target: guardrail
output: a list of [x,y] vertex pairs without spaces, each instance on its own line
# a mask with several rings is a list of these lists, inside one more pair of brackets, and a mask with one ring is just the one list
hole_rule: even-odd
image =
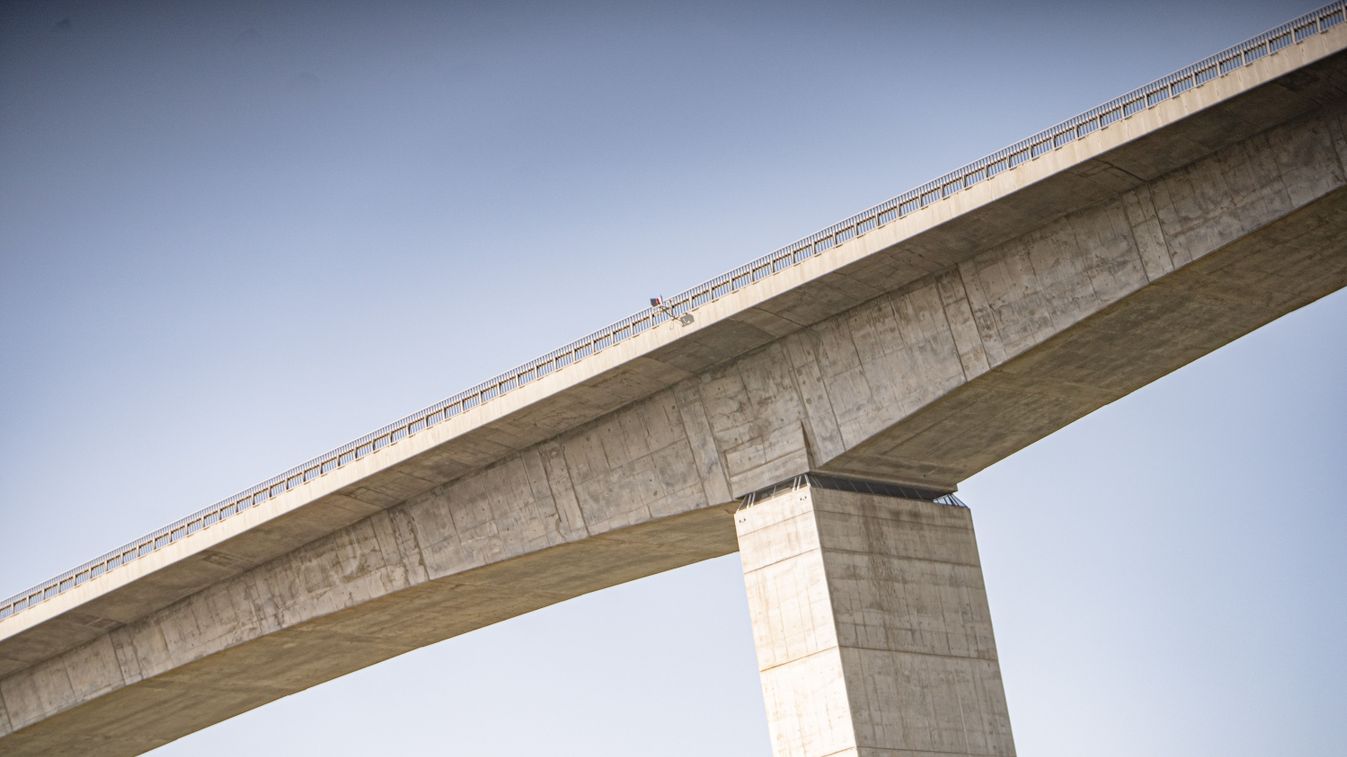
[[445,420],[453,417],[717,299],[907,215],[1134,114],[1343,23],[1347,1],[1338,0],[1159,79],[877,205],[668,299],[663,308],[651,307],[306,462],[40,584],[0,602],[0,621],[283,493]]

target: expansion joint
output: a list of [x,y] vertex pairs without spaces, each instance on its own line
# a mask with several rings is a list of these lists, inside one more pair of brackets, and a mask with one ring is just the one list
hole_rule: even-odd
[[813,472],[807,472],[757,490],[746,495],[740,501],[739,509],[751,508],[755,503],[782,493],[808,487],[861,493],[905,499],[928,501],[938,505],[968,508],[952,491],[878,481],[843,477]]

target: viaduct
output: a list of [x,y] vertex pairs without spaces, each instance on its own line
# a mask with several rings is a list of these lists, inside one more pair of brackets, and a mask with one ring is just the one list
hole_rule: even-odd
[[951,495],[959,481],[1108,403],[1347,282],[1347,26],[1339,1],[1125,95],[167,526],[0,603],[0,751],[7,754],[136,753],[389,657],[579,595],[738,550],[741,554],[773,749],[777,755],[1011,755],[1014,748],[970,513]]

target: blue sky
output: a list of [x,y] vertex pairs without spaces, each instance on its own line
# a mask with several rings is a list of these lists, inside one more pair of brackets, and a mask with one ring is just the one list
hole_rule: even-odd
[[[651,294],[675,292],[1315,6],[1311,4],[1230,1],[1173,3],[454,4],[446,3],[12,3],[0,8],[0,465],[0,595],[19,590],[331,447],[639,309]],[[1341,292],[1264,328],[982,472],[961,486],[976,519],[1014,728],[1023,755],[1326,755],[1347,753],[1347,692],[1344,487],[1347,298]],[[165,754],[404,751],[414,753],[767,754],[767,736],[737,558],[730,556],[572,601],[426,648],[240,716],[163,748]]]

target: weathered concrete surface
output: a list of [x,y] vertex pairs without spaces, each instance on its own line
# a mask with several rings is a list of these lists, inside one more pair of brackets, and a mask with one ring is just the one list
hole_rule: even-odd
[[[647,526],[589,536],[582,524],[565,523],[526,492],[522,502],[507,506],[507,498],[522,493],[512,487],[467,503],[467,510],[487,517],[492,509],[512,508],[504,534],[484,528],[467,513],[437,532],[433,514],[455,491],[425,498],[409,508],[396,508],[191,597],[144,620],[124,626],[87,645],[9,677],[2,684],[6,718],[0,721],[0,733],[16,730],[0,743],[4,754],[120,754],[140,752],[263,703],[412,649],[542,607],[576,595],[730,552],[734,549],[730,509],[703,509]],[[530,541],[563,545],[525,555]],[[518,462],[500,468],[495,475],[522,475]],[[583,549],[565,545],[566,535],[583,538]]]
[[141,750],[364,665],[558,600],[735,549],[729,504],[735,497],[808,469],[947,487],[1068,422],[1268,321],[1347,284],[1343,56],[1328,52],[1308,63],[1280,54],[1240,71],[1250,89],[1221,94],[1225,79],[1161,105],[999,177],[697,311],[696,327],[657,330],[424,432],[0,624],[0,751]]
[[[956,269],[849,311],[846,317],[856,352],[823,360],[823,384],[854,380],[867,401],[837,402],[837,392],[828,392],[842,438],[835,456],[820,454],[826,470],[936,484],[952,484],[1076,419],[1274,319],[1347,284],[1347,251],[1344,244],[1344,107],[1340,103],[1318,115],[1258,135],[1109,201],[1053,220],[1037,230],[961,262]],[[912,409],[900,424],[880,408],[893,405]],[[837,318],[801,333],[810,334],[842,327]],[[915,365],[923,379],[884,380],[883,375],[913,375]]]
[[[1052,220],[1119,197],[1214,152],[1342,100],[1347,83],[1347,23],[1093,133],[781,272],[699,308],[693,326],[655,328],[332,472],[14,616],[0,621],[0,677],[35,664],[372,514],[576,428],[617,409],[804,328],[937,273],[954,269],[992,248],[1034,232]],[[961,353],[975,374],[986,358],[968,332],[969,316],[956,305],[973,291],[950,287],[941,296],[953,298],[947,316]],[[1154,229],[1138,220],[1138,239],[1146,238],[1150,279],[1165,263],[1154,255]],[[1184,240],[1181,217],[1162,218],[1178,243]],[[1060,425],[1060,418],[1048,418],[1042,426]],[[1147,213],[1142,200],[1130,213]]]
[[736,513],[736,524],[773,751],[777,757],[877,754],[926,755],[1014,755],[1014,745],[970,513],[962,507],[806,486],[758,501]]

